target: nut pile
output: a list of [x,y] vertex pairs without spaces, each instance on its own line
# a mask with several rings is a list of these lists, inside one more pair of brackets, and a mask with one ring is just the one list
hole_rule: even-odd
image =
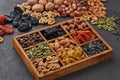
[[98,41],[91,42],[87,44],[82,46],[83,50],[89,55],[93,55],[97,53],[99,53],[108,49],[106,47],[104,44],[101,40],[96,40]]
[[104,2],[106,2],[106,0],[88,0],[88,2],[87,2],[89,6],[89,10],[86,12],[84,16],[88,18],[90,17],[92,20],[92,22],[94,22],[98,21],[98,18],[105,17],[106,15],[106,10],[107,10],[103,3]]
[[58,52],[58,55],[61,61],[66,65],[74,62],[79,61],[86,58],[86,56],[83,52],[81,48],[77,47],[78,48],[67,50],[69,51]]
[[40,58],[42,59],[37,59],[33,61],[34,66],[36,67],[41,76],[46,74],[48,72],[53,71],[60,68],[61,66],[60,62],[57,56],[53,55],[52,56],[48,56],[44,59]]
[[26,48],[33,45],[40,43],[44,41],[41,36],[40,36],[38,32],[35,33],[26,35],[22,37],[17,38],[18,41],[23,48]]
[[[62,5],[55,5],[55,9],[59,12],[62,17],[64,17],[69,16],[73,18],[74,17],[81,17],[84,13],[84,12],[88,10],[87,0],[65,0],[64,1]],[[59,1],[63,1],[63,0],[59,0]]]
[[64,36],[60,37],[56,39],[53,41],[52,41],[49,43],[51,48],[55,49],[53,50],[60,52],[58,51],[68,50],[70,48],[74,48],[76,45],[74,41],[70,38],[67,36]]
[[86,30],[84,31],[80,31],[76,33],[73,33],[72,36],[77,43],[80,44],[90,41],[94,40],[96,37],[90,30]]
[[84,30],[88,27],[88,26],[86,22],[82,20],[74,19],[75,20],[70,20],[65,24],[63,26],[69,33],[73,33],[77,31]]
[[6,19],[7,21],[7,16],[0,15],[0,36],[3,36],[5,34],[13,34],[14,32],[14,30],[12,26],[7,24],[5,24]]
[[55,17],[59,16],[59,13],[55,11],[54,7],[55,3],[53,3],[57,0],[38,0],[40,1],[36,0],[28,0],[27,2],[17,6],[21,7],[22,11],[23,9],[23,14],[27,14],[26,13],[31,15],[32,16],[37,18],[38,20],[39,18],[39,23],[42,24],[49,24],[50,25],[55,23],[56,21],[55,22]]
[[45,44],[41,44],[36,47],[34,47],[28,50],[26,50],[26,53],[28,56],[32,61],[36,59],[43,58],[41,57],[47,56],[51,54],[52,54],[52,52],[50,48],[49,48],[47,44],[43,43]]
[[46,39],[48,40],[58,37],[63,36],[65,34],[64,30],[60,27],[51,27],[53,28],[48,28],[42,31],[41,32]]

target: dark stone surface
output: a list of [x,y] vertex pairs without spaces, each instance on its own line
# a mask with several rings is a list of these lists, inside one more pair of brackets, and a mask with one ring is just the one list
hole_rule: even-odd
[[[73,73],[58,79],[56,80],[120,80],[120,47],[119,48],[120,42],[116,40],[115,36],[114,36],[109,32],[101,30],[96,29],[96,27],[94,27],[101,35],[112,47],[114,49],[113,58],[109,60],[96,65],[90,67]],[[34,80],[32,76],[20,58],[17,54],[17,53],[13,47],[12,43],[12,39],[13,37],[24,33],[21,33],[16,30],[15,29],[15,33],[12,35],[6,35],[4,36],[5,42],[1,44],[0,45],[0,80]],[[6,14],[10,12],[13,8],[15,5],[20,4],[25,1],[28,1],[26,0],[0,0],[0,14]],[[114,10],[116,11],[120,11],[120,4],[119,6],[120,0],[108,0],[108,2],[106,4],[108,11]],[[65,18],[61,18],[56,20],[58,21],[56,22],[60,22],[65,20],[69,18],[63,19]],[[44,26],[42,25],[38,27],[35,27],[31,30],[35,30],[40,28]],[[46,24],[45,26],[47,26]]]

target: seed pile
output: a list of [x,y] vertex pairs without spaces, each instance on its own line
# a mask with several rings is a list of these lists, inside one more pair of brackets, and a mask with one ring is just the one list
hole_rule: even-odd
[[99,53],[108,49],[106,47],[104,44],[101,40],[96,40],[98,41],[94,41],[82,46],[83,50],[89,55],[93,55],[97,53]]
[[11,14],[7,15],[8,17],[7,21],[5,22],[8,23],[12,23],[12,25],[16,28],[18,28],[18,31],[22,32],[26,32],[30,30],[31,30],[33,25],[37,25],[38,23],[38,19],[34,17],[32,17],[28,14],[24,14],[22,15],[23,12],[20,7],[17,6],[13,9],[15,10],[9,13]]
[[58,55],[60,59],[63,63],[64,64],[66,65],[74,62],[79,61],[86,58],[86,56],[83,52],[78,46],[77,48],[68,50],[69,51],[58,52]]
[[94,24],[98,25],[98,28],[101,29],[107,30],[110,31],[114,30],[114,29],[116,26],[116,19],[113,17],[109,17],[111,18],[101,18],[96,22],[91,23]]
[[74,19],[75,20],[70,20],[65,24],[63,26],[69,33],[73,33],[80,30],[85,30],[88,26],[86,22],[84,20]]
[[36,59],[42,58],[42,57],[50,55],[52,52],[50,48],[49,48],[47,44],[41,44],[39,45],[37,46],[39,47],[33,47],[33,48],[26,51],[26,53],[28,56],[32,61]]
[[60,62],[57,56],[53,55],[51,56],[47,56],[47,57],[43,59],[41,58],[42,59],[37,59],[33,61],[34,66],[36,67],[39,72],[41,76],[43,76],[47,73],[51,71],[53,71],[60,68],[61,66]]
[[22,37],[20,37],[17,39],[20,44],[23,48],[28,48],[26,47],[32,46],[36,44],[40,43],[44,41],[40,35],[38,34],[40,33],[32,33],[34,34],[29,34]]
[[80,31],[77,33],[73,33],[72,36],[77,43],[80,44],[90,41],[94,40],[96,37],[90,30],[86,30],[84,31]]
[[53,50],[60,52],[58,51],[68,50],[70,48],[74,48],[76,45],[74,41],[69,37],[68,36],[64,37],[62,37],[64,36],[60,37],[56,39],[53,41],[52,41],[49,43],[51,48],[55,49]]
[[61,36],[63,36],[65,34],[64,30],[60,27],[52,27],[54,28],[49,28],[42,31],[41,31],[45,38],[48,40]]

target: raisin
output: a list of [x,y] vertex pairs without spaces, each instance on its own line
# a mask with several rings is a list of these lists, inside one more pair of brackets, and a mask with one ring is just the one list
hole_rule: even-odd
[[23,11],[19,6],[15,6],[14,9],[14,11],[16,11],[21,14],[23,13]]
[[23,20],[28,20],[32,17],[28,14],[23,14],[21,18]]
[[38,25],[39,24],[38,20],[39,21],[37,18],[33,17],[30,18],[32,19],[30,19],[32,23],[32,25]]

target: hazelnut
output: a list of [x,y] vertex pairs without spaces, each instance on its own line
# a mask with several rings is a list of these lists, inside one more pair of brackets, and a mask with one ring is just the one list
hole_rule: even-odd
[[45,9],[48,11],[52,11],[54,8],[54,4],[52,2],[48,2],[45,6]]
[[55,5],[55,6],[56,11],[59,7],[59,5]]
[[43,5],[46,5],[47,1],[48,0],[39,0],[39,3]]
[[38,3],[38,0],[29,0],[27,1],[28,5],[33,5]]
[[73,11],[70,15],[70,17],[73,17],[71,18],[75,17],[75,15]]
[[41,4],[35,4],[34,6],[33,4],[32,10],[38,12],[42,12],[44,10],[44,6]]
[[53,2],[55,0],[46,0],[49,2]]
[[63,0],[54,0],[54,4],[59,5],[63,5],[61,4],[65,1]]

